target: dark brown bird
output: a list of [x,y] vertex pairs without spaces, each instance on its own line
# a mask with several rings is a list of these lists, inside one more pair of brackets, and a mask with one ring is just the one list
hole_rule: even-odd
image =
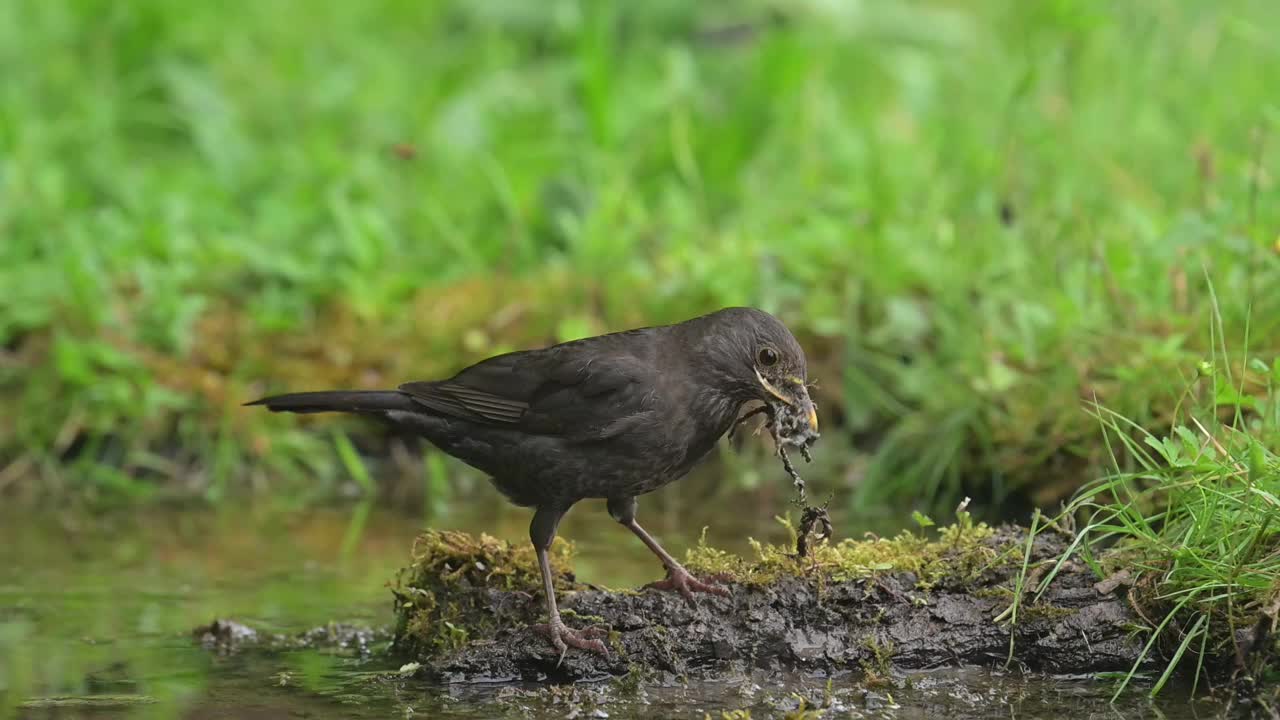
[[728,594],[722,587],[695,579],[636,522],[636,498],[680,478],[709,453],[749,401],[761,401],[790,421],[784,442],[806,447],[817,439],[818,417],[807,390],[805,354],[789,330],[770,314],[752,308],[729,308],[673,325],[642,328],[496,356],[466,368],[447,380],[408,382],[396,390],[303,392],[264,398],[247,404],[296,413],[339,411],[381,416],[421,435],[446,452],[490,475],[495,485],[516,504],[535,508],[529,534],[540,564],[549,617],[545,630],[562,654],[569,647],[606,652],[599,637],[564,626],[557,609],[547,554],[562,516],[580,499],[605,499],[611,516],[632,531],[665,565],[667,578],[649,587],[678,591],[691,600],[693,591]]

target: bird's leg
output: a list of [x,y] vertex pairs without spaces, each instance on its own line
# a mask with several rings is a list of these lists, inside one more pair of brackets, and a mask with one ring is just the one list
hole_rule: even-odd
[[729,590],[719,585],[703,581],[694,577],[679,563],[672,557],[633,519],[627,526],[636,535],[655,553],[667,568],[668,576],[663,580],[650,583],[645,588],[679,591],[687,600],[692,601],[694,591],[725,596],[730,596]]
[[549,621],[544,625],[539,625],[535,627],[548,635],[553,645],[560,653],[561,661],[570,646],[607,655],[607,650],[600,638],[605,632],[594,628],[578,631],[568,627],[563,623],[557,607],[553,578],[548,553],[563,511],[539,508],[535,513],[530,529],[530,537],[536,552],[543,582]]
[[700,592],[726,596],[730,595],[729,591],[724,587],[695,578],[677,561],[646,531],[635,521],[636,499],[633,497],[615,500],[611,498],[607,504],[611,516],[632,531],[662,562],[667,571],[667,578],[648,584],[645,588],[679,591],[687,600],[693,602],[693,592]]

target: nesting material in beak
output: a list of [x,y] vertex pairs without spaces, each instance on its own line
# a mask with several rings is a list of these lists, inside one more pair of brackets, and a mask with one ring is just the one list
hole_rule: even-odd
[[765,425],[773,436],[777,453],[788,475],[792,478],[801,502],[805,501],[806,494],[804,481],[796,471],[787,454],[787,446],[798,448],[807,462],[811,460],[808,449],[820,438],[816,407],[809,396],[803,379],[796,377],[787,377],[788,391],[781,390],[756,370],[756,375],[759,382],[772,399],[766,401],[764,407],[754,410],[739,418],[735,424],[734,428],[750,417],[763,412],[768,418]]
[[771,383],[756,369],[755,373],[759,382],[766,391],[773,396],[787,405],[794,407],[796,403],[794,399],[784,393]]
[[815,407],[809,397],[803,380],[797,377],[786,378],[789,386],[786,390],[780,389],[756,370],[756,376],[762,387],[781,404],[772,403],[783,421],[780,428],[783,437],[796,446],[807,446],[817,439],[819,423]]
[[800,410],[807,407],[807,419],[809,430],[816,434],[819,429],[819,424],[816,409],[808,397],[803,380],[795,377],[788,378],[788,381],[797,388],[795,393],[784,392],[764,377],[757,369],[756,376],[762,387],[772,396],[793,409]]

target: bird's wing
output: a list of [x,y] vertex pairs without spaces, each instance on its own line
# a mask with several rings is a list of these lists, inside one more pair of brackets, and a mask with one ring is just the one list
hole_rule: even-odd
[[493,424],[518,424],[529,410],[531,378],[527,372],[520,372],[521,360],[519,352],[492,358],[464,370],[448,380],[408,382],[400,386],[399,390],[408,394],[416,401],[434,412],[475,422]]
[[648,410],[645,378],[652,373],[652,366],[631,353],[592,344],[560,346],[543,350],[516,352],[491,358],[469,367],[448,380],[405,383],[399,389],[434,412],[484,424],[506,426],[526,432],[578,439],[599,439],[621,432],[630,424],[626,421]]

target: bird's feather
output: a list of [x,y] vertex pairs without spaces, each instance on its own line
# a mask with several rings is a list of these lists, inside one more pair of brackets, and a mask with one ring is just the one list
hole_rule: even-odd
[[576,440],[602,439],[625,431],[630,424],[627,420],[644,414],[649,408],[643,388],[652,384],[653,365],[605,337],[586,342],[563,345],[548,349],[508,353],[477,363],[446,380],[403,383],[399,389],[429,410],[472,422],[507,427],[530,433],[559,436]]

